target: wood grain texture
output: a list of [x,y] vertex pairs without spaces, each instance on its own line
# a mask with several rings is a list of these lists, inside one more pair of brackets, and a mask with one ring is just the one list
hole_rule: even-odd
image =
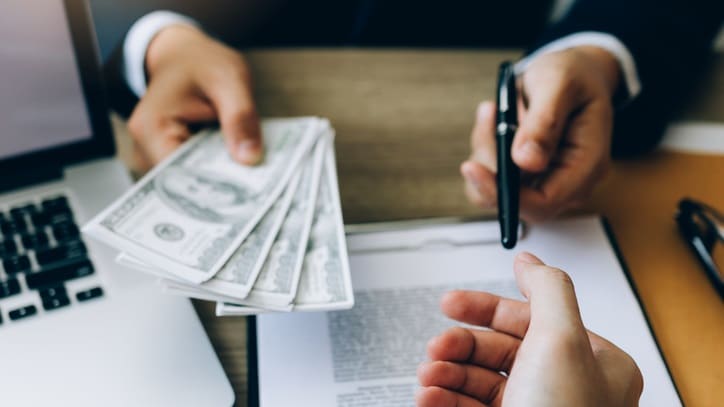
[[[426,50],[313,50],[268,50],[249,52],[248,58],[253,70],[259,109],[263,116],[319,115],[329,118],[337,131],[336,144],[344,219],[348,223],[429,217],[480,215],[481,211],[468,204],[462,192],[462,182],[457,167],[469,155],[469,135],[478,101],[492,97],[498,63],[521,55],[518,51]],[[615,163],[611,174],[596,192],[586,210],[602,213],[610,219],[647,313],[687,406],[713,406],[724,398],[724,363],[721,347],[724,342],[724,308],[676,232],[672,218],[678,199],[684,195],[697,197],[724,208],[724,158],[658,152],[634,161]],[[236,392],[238,405],[245,406],[247,390],[245,319],[232,317],[215,318],[212,304],[195,302],[198,312]],[[724,122],[724,57],[718,58],[698,98],[681,117]],[[122,122],[114,120],[122,158],[132,165],[132,150]]]
[[503,59],[518,57],[518,52],[452,52],[390,50],[373,52],[355,51],[294,50],[296,51],[251,53],[250,59],[254,72],[260,111],[265,116],[321,115],[329,118],[337,131],[336,145],[344,215],[346,223],[478,213],[465,201],[458,166],[469,154],[469,136],[477,103],[484,98],[493,98],[498,65]]

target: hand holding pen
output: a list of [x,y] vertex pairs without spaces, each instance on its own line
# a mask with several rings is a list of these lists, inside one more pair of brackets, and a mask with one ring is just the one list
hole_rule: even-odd
[[[537,57],[524,73],[517,78],[519,89],[517,103],[518,128],[513,139],[511,154],[512,162],[521,169],[520,204],[520,217],[526,221],[539,222],[550,218],[565,210],[584,203],[604,174],[609,164],[613,110],[611,98],[619,80],[618,63],[605,51],[591,47],[580,47]],[[471,138],[472,150],[470,158],[461,165],[461,171],[466,180],[466,193],[472,202],[484,208],[495,208],[498,202],[496,175],[498,166],[496,136],[496,104],[486,100],[479,107]]]

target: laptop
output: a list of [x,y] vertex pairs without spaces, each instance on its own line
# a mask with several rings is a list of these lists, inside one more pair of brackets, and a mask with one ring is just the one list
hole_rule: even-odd
[[82,0],[2,0],[0,14],[0,405],[13,406],[66,405],[171,406],[230,406],[235,395],[189,300],[161,294],[153,279],[114,264],[114,252],[83,238],[78,228],[132,184],[127,171],[115,157],[114,144],[103,93],[94,33],[87,4]]

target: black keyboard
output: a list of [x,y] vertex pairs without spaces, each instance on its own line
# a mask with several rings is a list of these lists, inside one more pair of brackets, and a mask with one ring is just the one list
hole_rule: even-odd
[[[0,211],[0,261],[3,273],[0,273],[0,300],[22,294],[25,286],[28,290],[36,291],[44,310],[50,311],[69,306],[71,296],[63,283],[68,281],[92,275],[95,271],[75,220],[67,198],[62,195],[43,200],[40,204],[30,203],[15,206],[6,211]],[[29,317],[37,314],[36,306],[32,303],[8,311],[8,317],[12,321]],[[94,287],[74,293],[77,302],[82,302],[103,296],[102,287]],[[2,315],[0,311],[0,326],[2,323]],[[25,284],[21,285],[20,280],[24,280]]]

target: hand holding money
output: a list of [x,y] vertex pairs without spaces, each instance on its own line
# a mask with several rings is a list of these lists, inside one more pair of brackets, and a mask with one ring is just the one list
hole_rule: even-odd
[[265,120],[261,124],[267,156],[261,165],[252,168],[239,165],[228,156],[219,132],[208,132],[192,139],[140,181],[129,191],[85,226],[84,232],[121,251],[117,261],[127,266],[161,277],[161,283],[167,292],[202,299],[235,304],[246,314],[275,311],[344,309],[352,306],[353,298],[338,190],[333,148],[333,131],[327,121],[314,118]]
[[[135,144],[137,161],[136,165],[146,170],[166,158],[191,136],[190,126],[198,123],[219,122],[228,150],[233,159],[240,163],[255,164],[261,160],[260,125],[253,96],[250,70],[243,56],[236,50],[216,40],[191,24],[181,23],[168,26],[154,36],[148,47],[145,66],[148,74],[148,85],[144,94],[142,89],[133,89],[143,94],[128,121],[128,127]],[[204,63],[198,64],[199,59],[203,59]]]

